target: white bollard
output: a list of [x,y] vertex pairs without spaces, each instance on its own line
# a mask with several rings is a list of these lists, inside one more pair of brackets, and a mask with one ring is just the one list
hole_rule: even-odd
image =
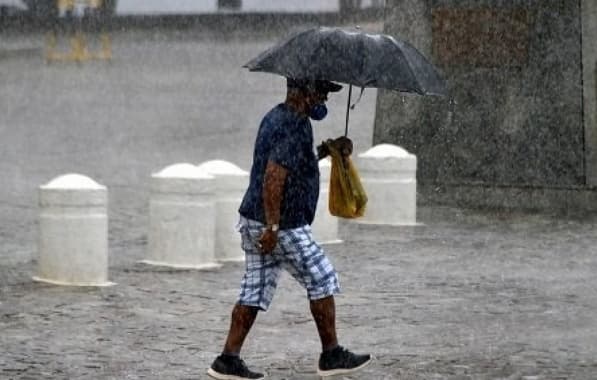
[[221,160],[212,160],[203,163],[198,167],[215,177],[216,221],[216,231],[215,252],[217,261],[243,261],[245,256],[241,246],[240,234],[234,229],[239,219],[239,215],[238,210],[242,200],[243,195],[247,188],[249,180],[248,172],[229,162]]
[[329,183],[331,167],[331,162],[329,158],[319,160],[320,182],[320,188],[318,201],[315,218],[312,227],[313,234],[317,241],[323,244],[329,244],[340,243],[343,241],[338,238],[338,218],[330,214],[329,209]]
[[357,165],[363,186],[368,196],[368,200],[364,216],[355,220],[359,223],[381,224],[388,225],[416,225],[416,168],[417,164],[416,157],[400,147],[389,144],[380,144],[357,156]]
[[214,186],[213,176],[206,173],[194,165],[186,163],[170,165],[157,173],[152,175],[150,205],[150,214],[147,259],[142,261],[147,264],[180,268],[199,269],[220,267],[215,261],[215,219]]
[[39,188],[39,199],[40,213],[39,217],[38,270],[34,280],[60,285],[81,286],[106,286],[113,285],[108,279],[108,244],[107,189],[90,178],[79,174],[67,174],[56,178]]

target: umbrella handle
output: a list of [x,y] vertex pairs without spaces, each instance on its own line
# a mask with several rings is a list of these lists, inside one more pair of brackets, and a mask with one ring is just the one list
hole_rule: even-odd
[[348,129],[349,118],[350,108],[351,99],[352,91],[352,84],[350,84],[349,86],[348,101],[347,103],[346,118],[345,132],[344,136],[347,137]]

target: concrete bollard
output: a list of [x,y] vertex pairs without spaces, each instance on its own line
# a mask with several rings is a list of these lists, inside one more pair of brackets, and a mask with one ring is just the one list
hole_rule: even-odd
[[397,146],[389,144],[381,144],[370,149],[366,152],[358,155],[356,164],[364,187],[369,199],[364,216],[355,220],[359,223],[394,225],[416,225],[416,156]]
[[338,238],[338,218],[330,214],[328,205],[329,199],[329,182],[331,167],[331,162],[329,158],[319,160],[320,182],[320,189],[315,219],[312,225],[313,234],[317,241],[323,244],[329,244],[340,243],[343,241]]
[[214,241],[215,236],[214,178],[194,165],[186,163],[179,163],[167,167],[157,173],[152,175],[149,219],[148,250],[146,260],[141,261],[147,264],[178,268],[199,269],[220,267],[215,261]]
[[237,166],[229,162],[221,160],[213,160],[202,163],[199,168],[215,177],[216,227],[215,253],[217,261],[243,261],[245,257],[241,247],[240,234],[234,229],[239,219],[238,209],[248,185],[249,179],[248,173]]
[[34,280],[60,285],[81,286],[106,286],[113,285],[108,279],[108,242],[107,189],[90,178],[79,174],[67,174],[56,178],[39,188],[39,199],[40,213],[39,217],[38,270]]

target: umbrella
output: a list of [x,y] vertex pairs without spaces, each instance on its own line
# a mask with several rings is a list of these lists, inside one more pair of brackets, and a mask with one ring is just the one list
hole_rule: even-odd
[[243,66],[252,71],[269,72],[296,79],[320,79],[349,84],[349,89],[345,135],[347,135],[350,104],[352,92],[352,86],[380,88],[422,95],[434,95],[441,96],[446,94],[445,83],[435,68],[418,50],[408,43],[384,34],[371,34],[356,30],[346,30],[330,27],[318,27],[296,33],[263,52]]

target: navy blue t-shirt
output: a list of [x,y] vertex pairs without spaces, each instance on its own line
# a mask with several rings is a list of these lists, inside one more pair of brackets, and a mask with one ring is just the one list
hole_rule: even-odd
[[319,171],[318,160],[314,151],[312,127],[308,117],[300,115],[283,103],[278,105],[268,112],[262,121],[256,138],[249,186],[245,194],[239,209],[240,214],[244,217],[266,223],[263,202],[263,188],[265,171],[268,159],[286,168],[288,172],[284,187],[280,212],[280,220],[279,224],[281,229],[295,228],[313,223],[319,192]]

